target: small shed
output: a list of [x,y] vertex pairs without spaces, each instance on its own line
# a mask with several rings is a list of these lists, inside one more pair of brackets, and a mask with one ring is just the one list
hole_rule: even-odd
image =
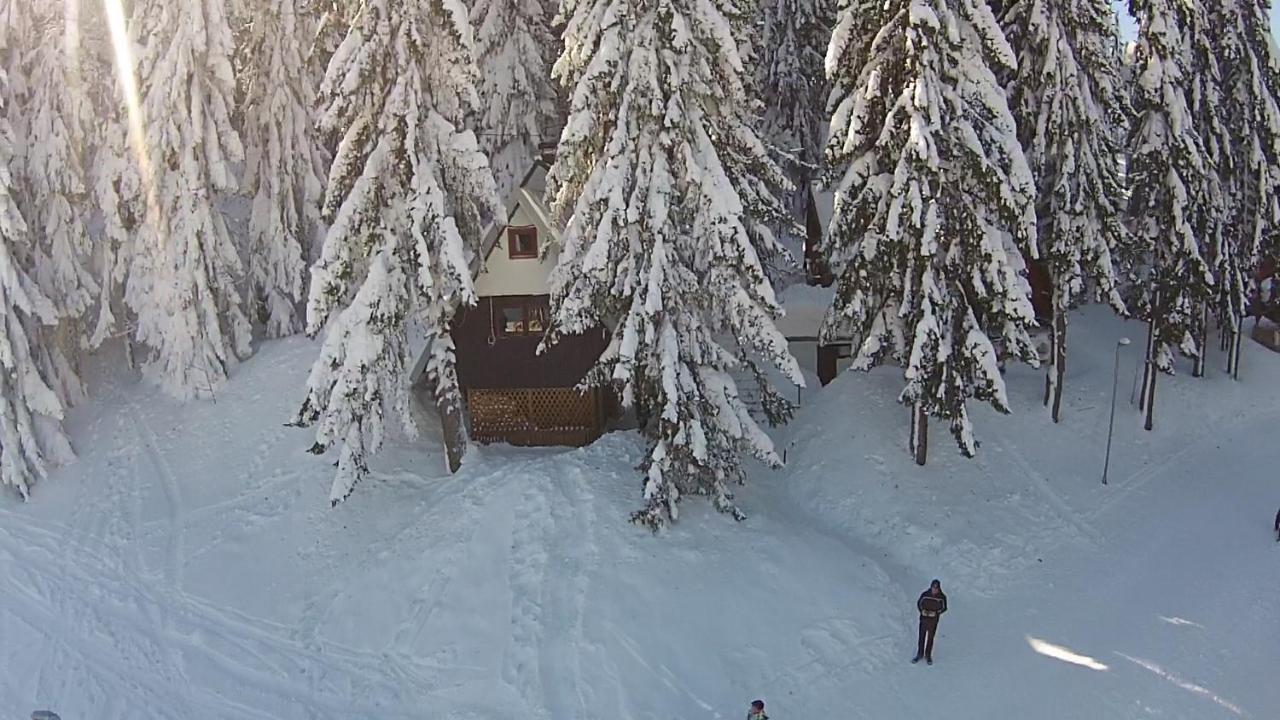
[[465,415],[470,438],[481,443],[503,442],[523,446],[564,445],[582,447],[601,436],[613,409],[612,395],[604,388],[581,392],[576,388],[606,348],[609,338],[605,329],[576,336],[567,336],[541,354],[537,352],[548,326],[550,306],[550,274],[556,263],[560,246],[560,229],[543,201],[548,166],[539,160],[507,198],[505,222],[494,222],[482,239],[483,258],[474,280],[479,303],[458,313],[451,331],[456,350],[458,376],[466,404]]

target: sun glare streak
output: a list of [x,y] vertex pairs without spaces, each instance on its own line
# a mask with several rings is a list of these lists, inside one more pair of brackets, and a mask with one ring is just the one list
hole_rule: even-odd
[[122,0],[103,0],[113,49],[117,78],[122,92],[128,118],[128,128],[129,142],[139,168],[148,215],[154,227],[159,216],[159,208],[156,196],[153,168],[145,137],[145,121],[135,73],[136,66],[128,33]]
[[1105,671],[1109,669],[1107,665],[1087,656],[1081,655],[1061,646],[1056,645],[1027,635],[1027,641],[1033,651],[1044,656],[1097,671]]
[[1250,717],[1250,715],[1240,707],[1218,695],[1209,689],[1186,680],[1166,670],[1156,663],[1118,652],[1116,654],[1156,675],[1178,687],[1206,698],[1241,717]]
[[74,79],[79,79],[80,21],[80,0],[65,0],[65,16],[64,52],[68,70]]

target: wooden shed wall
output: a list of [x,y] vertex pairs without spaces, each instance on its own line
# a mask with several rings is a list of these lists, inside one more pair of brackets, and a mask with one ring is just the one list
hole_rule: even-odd
[[562,388],[576,386],[599,358],[608,343],[604,330],[564,338],[542,356],[536,353],[541,336],[524,336],[504,337],[500,327],[502,302],[512,299],[536,300],[543,296],[505,296],[496,298],[481,298],[477,306],[463,311],[455,322],[452,334],[456,346],[458,375],[463,389]]

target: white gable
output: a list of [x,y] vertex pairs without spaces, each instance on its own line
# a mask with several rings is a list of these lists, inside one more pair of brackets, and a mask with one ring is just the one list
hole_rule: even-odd
[[[476,293],[481,297],[512,295],[541,295],[550,293],[549,276],[557,261],[560,242],[559,234],[542,199],[545,186],[546,167],[539,165],[529,172],[520,186],[514,190],[506,205],[508,216],[505,223],[493,225],[486,234],[483,245],[486,257],[475,279]],[[537,233],[539,258],[510,258],[509,228],[533,227]]]
[[834,212],[835,191],[825,189],[819,183],[813,183],[811,190],[811,195],[816,215],[824,236],[829,229]]

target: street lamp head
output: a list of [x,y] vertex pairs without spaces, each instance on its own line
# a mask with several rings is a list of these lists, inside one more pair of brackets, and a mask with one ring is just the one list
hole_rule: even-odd
[[1118,340],[1118,345],[1123,347],[1131,345],[1131,341],[1128,337],[1123,337]]

